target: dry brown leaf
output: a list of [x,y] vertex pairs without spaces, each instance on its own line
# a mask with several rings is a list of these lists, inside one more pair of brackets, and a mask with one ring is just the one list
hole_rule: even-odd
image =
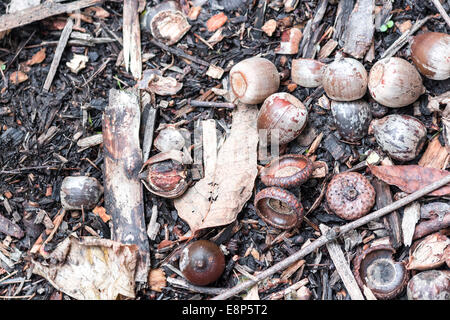
[[228,17],[222,12],[219,13],[213,16],[207,21],[206,25],[209,32],[213,32],[215,31],[224,25],[228,19]]
[[27,63],[25,64],[30,66],[35,64],[39,64],[43,62],[45,60],[46,56],[46,48],[44,47],[32,56],[32,58],[26,62]]
[[28,80],[28,75],[21,71],[16,71],[12,73],[11,74],[9,78],[9,79],[12,84],[16,85],[25,81]]
[[[403,191],[408,193],[412,193],[424,187],[433,182],[437,181],[450,173],[446,171],[433,168],[422,167],[417,165],[380,166],[368,165],[372,173],[381,180],[391,185],[394,185],[398,187]],[[447,185],[428,194],[430,195],[437,196],[442,196],[450,194],[450,184]]]
[[258,111],[256,107],[240,104],[233,112],[233,119],[231,131],[218,153],[216,167],[213,175],[209,175],[200,180],[181,197],[173,201],[180,217],[188,223],[193,233],[201,229],[229,224],[235,220],[237,215],[251,196],[257,172],[257,150],[258,136],[256,122]]
[[266,33],[269,37],[272,36],[273,32],[275,31],[277,26],[277,22],[273,19],[269,19],[271,20],[266,21],[262,27],[261,28],[262,31]]
[[84,237],[80,240],[73,236],[69,236],[57,246],[48,258],[49,263],[43,263],[33,260],[33,272],[45,278],[57,289],[76,299],[83,300],[109,300],[116,299],[119,295],[131,298],[135,298],[135,272],[138,255],[138,249],[136,245],[127,245],[111,240],[92,237]]
[[447,248],[450,247],[450,240],[448,237],[437,232],[437,233],[432,234],[423,239],[416,242],[410,251],[409,261],[406,267],[410,270],[412,269],[419,270],[426,270],[433,269],[437,268],[446,262],[448,252]]
[[150,289],[158,292],[162,292],[162,288],[166,287],[166,279],[165,272],[160,268],[156,269],[154,269],[150,270],[148,280],[149,285]]

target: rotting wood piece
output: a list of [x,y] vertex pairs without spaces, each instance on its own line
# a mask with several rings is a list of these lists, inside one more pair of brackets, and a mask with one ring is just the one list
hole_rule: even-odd
[[23,10],[22,11],[4,15],[0,17],[0,32],[8,30],[34,22],[42,20],[52,16],[61,14],[67,12],[72,12],[84,8],[102,3],[104,0],[80,0],[64,4],[58,3],[55,1],[46,1],[40,5]]
[[351,55],[357,59],[362,59],[371,45],[374,33],[374,19],[373,12],[375,4],[375,0],[358,0],[350,16],[344,36],[345,45],[343,48],[344,52]]
[[144,210],[142,185],[138,177],[142,162],[142,155],[139,142],[140,107],[138,89],[119,90],[111,89],[109,93],[109,105],[106,107],[103,122],[104,158],[105,165],[104,174],[104,194],[106,211],[111,215],[113,224],[112,233],[112,239],[127,244],[136,244],[139,249],[139,258],[135,278],[137,282],[146,283],[150,266],[150,257],[149,244],[146,231]]
[[[388,230],[392,245],[395,249],[402,245],[402,237],[399,214],[395,211],[394,211],[383,218],[385,226]],[[389,185],[382,181],[376,178],[372,179],[372,184],[376,191],[376,203],[378,210],[386,206],[391,204],[393,201],[392,196]]]

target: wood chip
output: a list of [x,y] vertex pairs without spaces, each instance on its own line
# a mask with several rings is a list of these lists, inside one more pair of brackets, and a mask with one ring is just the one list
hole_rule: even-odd
[[265,33],[270,37],[271,37],[273,33],[276,29],[277,28],[277,24],[276,20],[272,19],[266,21],[262,27],[261,28],[264,32]]
[[420,219],[420,205],[418,202],[414,202],[406,207],[405,206],[402,220],[402,224],[403,242],[405,246],[410,246],[412,242],[416,224]]

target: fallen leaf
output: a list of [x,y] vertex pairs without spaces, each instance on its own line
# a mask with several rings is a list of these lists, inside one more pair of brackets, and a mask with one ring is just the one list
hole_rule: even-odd
[[219,13],[213,16],[207,21],[206,25],[209,32],[213,32],[215,31],[224,25],[228,19],[228,17],[222,12]]
[[31,59],[26,62],[26,65],[31,66],[35,64],[39,64],[43,62],[45,60],[46,56],[46,48],[44,47],[35,54],[33,55]]
[[266,21],[262,27],[261,26],[262,31],[266,33],[269,37],[272,36],[273,32],[275,31],[277,26],[277,22],[273,19],[269,19],[271,20]]
[[28,77],[24,72],[20,71],[16,71],[12,73],[11,72],[10,79],[9,77],[11,83],[15,85],[16,85],[25,81],[28,80]]
[[437,232],[428,236],[423,239],[416,242],[410,251],[409,263],[405,266],[409,270],[413,269],[418,270],[426,270],[433,269],[437,268],[446,262],[447,256],[449,252],[447,249],[450,245],[450,240],[448,237]]
[[138,88],[146,90],[152,92],[156,94],[165,96],[166,95],[173,95],[177,93],[183,86],[183,84],[179,82],[173,77],[163,77],[160,70],[155,69],[149,69],[144,71],[142,79],[138,83]]
[[174,200],[174,204],[179,216],[188,223],[193,234],[200,229],[228,224],[232,222],[252,195],[254,183],[257,173],[257,151],[258,135],[256,124],[258,109],[254,106],[249,106],[241,104],[233,111],[233,118],[231,132],[218,152],[216,165],[212,175],[206,175],[187,191],[183,196]]
[[89,15],[95,14],[95,17],[102,19],[108,18],[110,15],[110,13],[103,8],[98,6],[92,6],[94,7],[90,7],[84,10],[84,14],[85,13]]
[[167,281],[166,283],[166,279],[165,272],[160,268],[156,269],[154,269],[150,270],[148,280],[148,282],[150,289],[158,292],[162,292],[162,288],[166,287]]
[[100,206],[97,206],[91,211],[95,214],[99,216],[102,220],[102,221],[106,223],[107,222],[111,219],[111,216],[106,213],[106,209],[104,207]]
[[[398,187],[403,191],[408,193],[412,193],[442,178],[450,173],[446,171],[433,168],[423,167],[417,165],[379,166],[368,165],[369,168],[374,175],[381,180],[391,185],[394,185]],[[428,194],[430,195],[437,196],[442,196],[450,194],[450,184],[447,185]]]
[[120,296],[135,298],[135,273],[138,256],[138,247],[134,245],[127,245],[111,240],[92,237],[84,237],[80,240],[74,236],[70,236],[59,244],[49,256],[48,262],[42,263],[32,259],[33,267],[33,272],[45,278],[57,289],[78,300],[111,300],[116,299]]

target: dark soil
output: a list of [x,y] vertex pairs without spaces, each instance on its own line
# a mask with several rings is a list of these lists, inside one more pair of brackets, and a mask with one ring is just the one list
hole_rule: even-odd
[[[132,87],[137,83],[123,66],[116,66],[116,61],[122,48],[118,41],[87,47],[67,45],[49,93],[42,90],[61,31],[52,29],[58,16],[12,30],[0,43],[0,59],[6,67],[1,77],[0,107],[9,107],[11,112],[0,116],[0,215],[18,223],[26,235],[21,239],[12,238],[11,244],[0,247],[12,254],[17,249],[21,254],[12,269],[0,260],[0,279],[12,272],[17,272],[6,281],[0,281],[0,296],[29,296],[42,300],[61,297],[47,281],[31,273],[29,250],[44,229],[44,225],[33,223],[37,207],[45,210],[52,219],[61,209],[59,191],[63,177],[70,175],[90,175],[103,183],[103,146],[99,145],[82,150],[77,146],[76,138],[80,132],[84,138],[102,131],[102,113],[108,102],[108,89]],[[256,17],[261,13],[256,1],[229,0],[220,1],[212,0],[205,3],[197,20],[191,22],[192,28],[176,46],[195,56],[225,69],[224,79],[233,64],[245,58],[260,54],[274,62],[280,72],[290,71],[291,60],[302,55],[284,56],[273,53],[280,40],[280,28],[270,37],[258,30],[262,26],[255,26]],[[321,222],[331,227],[346,222],[329,213],[323,200],[319,207],[308,215],[309,222],[287,232],[280,242],[269,246],[269,239],[274,239],[282,232],[265,224],[256,214],[252,197],[239,215],[234,225],[207,230],[200,238],[214,240],[228,250],[226,271],[213,287],[225,288],[234,286],[238,280],[232,266],[237,263],[252,273],[266,269],[297,251],[305,241],[316,238],[321,234],[315,229]],[[183,88],[177,95],[169,97],[156,96],[156,106],[163,100],[168,102],[168,108],[159,108],[156,127],[161,124],[187,120],[184,127],[193,132],[196,119],[218,119],[230,126],[231,112],[224,109],[198,108],[175,120],[175,112],[187,104],[187,98],[196,99],[209,89],[223,82],[204,75],[206,68],[171,55],[150,43],[150,32],[142,31],[142,53],[151,53],[155,56],[144,63],[143,69],[162,68],[162,64],[173,64],[184,71],[184,76],[168,70],[167,75],[176,76],[183,84]],[[303,102],[312,96],[308,124],[324,134],[322,142],[316,152],[317,159],[327,162],[330,173],[337,167],[343,171],[363,160],[362,155],[369,150],[381,151],[372,136],[367,136],[359,144],[346,144],[335,131],[331,112],[320,107],[316,102],[323,94],[322,90],[298,87],[291,93]],[[305,257],[306,265],[289,278],[292,284],[307,276],[313,299],[350,299],[335,269],[326,248]],[[174,257],[183,244],[157,249],[168,229],[169,240],[177,240],[174,228],[184,234],[189,231],[188,225],[178,217],[172,201],[155,196],[145,190],[146,223],[150,218],[152,204],[157,203],[159,211],[160,234],[151,242],[152,268],[161,267],[162,262],[169,262],[178,268],[178,261],[166,259],[170,255]],[[78,226],[90,226],[101,238],[110,238],[110,226],[89,210],[83,214],[71,211],[45,249],[49,253]],[[111,37],[101,26],[100,21],[122,38],[122,3],[115,1],[107,1],[102,5],[111,15],[106,19],[93,18],[93,23],[81,22],[81,28],[98,37]],[[393,4],[393,21],[400,23],[409,20],[413,22],[437,11],[431,1],[396,0]],[[272,1],[265,11],[264,20],[292,18],[292,25],[304,26],[309,19],[314,16],[317,1],[301,1],[296,10],[290,13],[273,9],[279,1]],[[211,16],[223,10],[219,6],[224,3],[229,7],[238,2],[237,9],[224,11],[229,19],[224,30],[225,38],[211,49],[196,38],[194,33],[207,40],[212,35],[205,28],[206,22]],[[427,96],[436,96],[450,89],[450,81],[423,80],[428,92],[420,98],[420,119],[429,129],[429,138],[437,133],[431,114],[426,108]],[[206,299],[210,296],[168,286],[160,292],[143,289],[138,294],[139,299]],[[311,207],[320,194],[325,179],[311,179],[302,186],[291,191],[300,197],[306,212]],[[372,63],[363,62],[368,71],[381,55],[401,34],[396,26],[384,32],[375,32],[375,58]],[[43,47],[47,48],[45,61],[30,67],[27,81],[14,86],[9,79],[11,74]],[[87,67],[74,75],[66,65],[74,53],[87,53],[89,60]],[[330,1],[323,21],[323,31],[334,25],[338,1]],[[428,20],[422,30],[449,33],[449,28],[442,18]],[[265,283],[259,287],[261,299],[286,287],[288,283]],[[344,155],[339,161],[335,161],[326,142],[330,139],[341,146]],[[356,230],[366,238],[374,234],[376,238],[389,235],[369,227]],[[288,145],[286,153],[304,153],[309,147],[302,147],[295,140]],[[37,139],[56,126],[57,133],[41,145]],[[413,105],[404,108],[384,110],[389,113],[413,114]],[[267,259],[262,262],[246,252],[251,245]],[[408,248],[402,246],[396,253],[396,259],[408,259]],[[279,91],[288,91],[289,75],[281,84]],[[354,257],[363,244],[359,244],[348,252],[350,258]],[[409,59],[406,46],[395,55]],[[91,235],[82,227],[74,231],[80,236]],[[0,14],[4,14],[7,1],[0,2]],[[257,179],[255,193],[265,186]],[[167,276],[176,276],[169,268],[163,267]],[[0,241],[10,242],[5,234],[0,233]],[[109,59],[103,71],[92,76]],[[333,61],[334,53],[323,62]],[[71,299],[63,293],[63,299]],[[405,299],[404,293],[397,298]],[[157,1],[147,1],[149,5]]]

